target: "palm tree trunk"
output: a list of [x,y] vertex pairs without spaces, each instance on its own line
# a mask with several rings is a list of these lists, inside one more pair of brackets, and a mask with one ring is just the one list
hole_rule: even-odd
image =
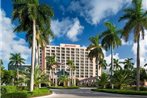
[[[17,83],[20,83],[19,82],[19,70],[17,66],[17,70],[16,68],[17,72],[16,73],[17,75]],[[20,84],[18,84],[18,85],[19,85]]]
[[112,81],[113,69],[114,66],[113,61],[113,44],[111,47],[111,81],[112,85],[111,83],[112,90],[114,88],[113,85]]
[[139,41],[140,39],[140,35],[138,35],[137,44],[137,89],[139,92],[140,88],[140,41]]
[[74,72],[74,86],[76,86],[76,75],[75,77],[76,73],[76,69]]
[[36,65],[39,65],[39,45],[36,44]]
[[[97,79],[99,79],[99,63],[98,58],[96,62],[97,62],[96,66],[97,64]],[[97,82],[97,88],[99,88],[99,84]]]
[[31,60],[32,58],[31,63],[31,73],[30,86],[30,91],[33,91],[34,83],[34,73],[35,59],[35,50],[36,36],[36,22],[34,18],[33,20],[33,36],[32,49],[32,56]]
[[73,86],[73,70],[71,70],[71,79],[72,81],[71,86]]
[[67,81],[71,84],[69,86],[73,85],[72,84],[72,80],[71,69],[70,70],[70,81]]

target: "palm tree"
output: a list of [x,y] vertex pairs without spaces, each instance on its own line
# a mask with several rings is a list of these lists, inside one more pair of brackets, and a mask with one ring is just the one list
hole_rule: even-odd
[[63,83],[63,86],[66,87],[67,85],[67,81],[68,83],[69,79],[67,75],[61,75],[59,78],[59,83]]
[[144,36],[145,34],[144,29],[147,29],[147,11],[142,10],[142,0],[132,0],[132,6],[129,8],[124,9],[124,15],[121,17],[120,17],[119,21],[123,20],[127,20],[127,22],[124,27],[124,32],[123,30],[122,37],[126,40],[124,41],[128,41],[129,36],[130,36],[132,31],[134,31],[134,42],[137,43],[137,57],[136,61],[137,67],[137,90],[139,90],[140,84],[140,36],[141,38],[141,35],[144,40]]
[[119,70],[114,71],[114,76],[113,74],[112,82],[121,89],[123,89],[123,85],[129,84],[132,80],[131,81],[130,76],[128,72],[124,70],[121,69]]
[[20,24],[21,25],[18,25],[17,29],[18,33],[20,31],[18,30],[28,32],[31,30],[28,28],[32,27],[33,31],[32,38],[33,36],[32,45],[32,52],[31,73],[30,90],[31,91],[33,91],[34,77],[34,73],[35,57],[35,53],[36,37],[36,28],[37,26],[41,27],[48,28],[49,25],[50,27],[50,17],[53,16],[52,10],[51,9],[48,5],[44,4],[39,4],[39,0],[33,0],[29,1],[23,0],[13,0],[13,8],[14,6],[13,15],[13,20],[17,20],[18,18],[18,20]]
[[3,60],[1,58],[0,60],[0,66],[4,65],[3,64]]
[[133,58],[127,58],[127,60],[126,58],[124,62],[122,62],[124,65],[124,69],[129,70],[129,71],[134,69],[133,68],[134,63],[132,63]]
[[[70,76],[71,76],[71,80],[72,80],[72,85],[76,85],[76,83],[73,82],[73,76],[74,76],[74,81],[77,80],[75,79],[75,72],[74,71],[76,70],[76,66],[74,65],[74,62],[72,60],[69,60],[67,61],[67,64],[69,67],[70,68]],[[74,72],[74,75],[73,75],[73,72]]]
[[[55,57],[56,56],[48,56],[46,57],[47,65],[47,69],[48,69],[50,74],[52,73],[52,77],[54,83],[54,76],[56,68],[56,67],[60,64],[56,62]],[[50,76],[51,76],[51,75],[50,75]]]
[[119,70],[123,68],[120,66],[120,64],[119,59],[113,59],[114,65],[114,66],[113,70],[111,65],[110,70],[114,71],[115,70]]
[[104,57],[103,50],[102,52],[102,47],[99,43],[99,36],[98,35],[94,37],[90,37],[89,39],[91,42],[91,43],[87,48],[88,51],[90,51],[88,55],[88,56],[92,62],[93,58],[95,58],[95,60],[97,67],[97,77],[99,76],[98,72],[99,74],[99,70],[100,66],[99,68],[99,63]]
[[147,66],[147,62],[144,66],[145,68]]
[[98,78],[100,79],[97,79],[98,84],[102,86],[103,89],[105,89],[107,84],[108,84],[109,78],[107,74],[106,73],[102,73],[102,75]]
[[[121,45],[121,41],[118,35],[120,31],[121,30],[117,30],[117,29],[113,24],[109,22],[105,22],[105,26],[107,27],[107,30],[103,32],[100,36],[101,40],[102,39],[101,43],[104,49],[106,49],[106,52],[109,48],[111,51],[111,66],[113,70],[114,63],[113,62],[113,52],[114,48],[120,46]],[[111,72],[111,77],[112,75],[112,71]]]
[[35,72],[34,77],[34,85],[37,89],[38,88],[40,83],[50,84],[48,83],[51,81],[49,81],[47,73],[46,75],[45,72],[41,70],[40,71],[40,66],[37,65],[36,67],[35,65],[35,69],[34,74]]
[[98,66],[106,70],[108,65],[106,61],[107,60],[101,59],[99,62],[99,65],[101,66]]
[[17,70],[17,78],[18,80],[19,72],[19,68],[18,67],[25,63],[25,59],[21,57],[21,54],[19,53],[14,53],[16,54],[11,53],[10,56],[9,60],[10,60],[9,64],[7,65],[14,66]]

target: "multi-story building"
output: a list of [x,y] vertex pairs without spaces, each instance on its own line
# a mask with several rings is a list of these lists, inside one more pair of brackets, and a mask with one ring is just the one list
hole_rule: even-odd
[[101,74],[101,69],[97,70],[96,64],[95,63],[95,59],[94,59],[91,61],[88,57],[88,52],[90,52],[86,50],[86,47],[80,47],[80,45],[68,44],[60,44],[60,46],[47,45],[45,49],[41,51],[40,52],[41,57],[40,62],[42,66],[40,66],[44,69],[48,68],[46,66],[46,56],[55,56],[57,62],[60,63],[58,67],[55,69],[55,73],[61,71],[63,69],[68,72],[70,71],[68,67],[67,62],[68,60],[72,60],[74,63],[76,67],[75,73],[76,79],[80,79],[79,80],[87,78],[94,77],[97,75],[97,71],[98,71],[100,76]]

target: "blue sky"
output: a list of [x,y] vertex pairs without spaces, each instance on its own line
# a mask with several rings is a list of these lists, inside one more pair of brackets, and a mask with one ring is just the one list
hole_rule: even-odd
[[[74,44],[79,44],[82,46],[87,46],[90,44],[89,40],[88,40],[90,36],[94,36],[106,30],[105,25],[104,27],[104,22],[109,21],[116,25],[119,29],[123,28],[125,22],[118,22],[119,17],[123,14],[122,10],[126,7],[130,6],[130,4],[131,0],[40,0],[42,4],[43,3],[46,3],[50,5],[54,11],[54,16],[51,23],[51,28],[54,33],[56,37],[55,38],[51,40],[51,44],[58,45],[61,43]],[[2,48],[0,51],[1,56],[4,61],[4,64],[7,69],[7,64],[9,60],[9,54],[15,52],[20,52],[25,59],[26,59],[26,63],[30,63],[30,49],[28,48],[28,44],[25,40],[24,35],[25,37],[25,33],[19,33],[19,34],[15,32],[13,34],[13,30],[17,24],[13,22],[11,22],[12,13],[13,9],[11,0],[2,0],[1,3],[1,10],[0,14],[2,19],[1,20],[1,27],[4,29],[1,29],[2,35]],[[132,43],[133,38],[130,38],[129,42],[125,43],[123,40],[123,45],[118,48],[115,49],[114,57],[122,60],[126,58],[131,57],[135,59],[136,53],[136,48],[135,50],[136,45]],[[147,60],[147,44],[145,44],[146,40],[145,40],[141,42],[142,47],[141,54],[141,64],[144,64]],[[108,63],[110,62],[110,53],[109,51],[105,52],[105,57]],[[143,0],[143,7],[146,11],[147,9],[147,1]]]

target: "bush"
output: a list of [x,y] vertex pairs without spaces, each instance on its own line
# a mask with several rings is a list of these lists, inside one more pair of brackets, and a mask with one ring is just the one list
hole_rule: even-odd
[[16,92],[17,90],[16,86],[2,86],[1,88],[1,92],[2,96],[3,94]]
[[52,93],[52,91],[47,88],[39,88],[41,89],[36,89],[32,92],[28,92],[28,95],[33,97],[37,96],[41,96],[48,95]]
[[65,87],[61,86],[56,86],[58,87],[48,87],[51,89],[78,89],[80,87],[76,86]]
[[14,93],[10,93],[4,94],[0,97],[3,98],[28,98],[28,97],[27,93],[23,92],[16,92]]
[[92,91],[104,92],[111,93],[125,94],[130,95],[147,95],[147,92],[145,91],[141,91],[129,90],[125,90],[111,89],[92,89]]
[[[134,87],[127,87],[123,89],[132,90],[136,90],[136,89],[135,85]],[[140,87],[140,91],[147,91],[147,87]]]

